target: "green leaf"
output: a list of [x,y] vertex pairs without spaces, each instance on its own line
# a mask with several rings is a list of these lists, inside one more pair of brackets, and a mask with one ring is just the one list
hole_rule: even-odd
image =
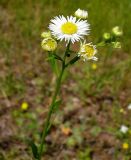
[[49,57],[45,59],[48,61],[50,61],[55,57]]
[[98,136],[102,130],[99,126],[96,126],[91,129],[91,134],[94,136]]
[[77,56],[75,57],[66,64],[66,68],[68,65],[72,65],[80,59],[81,58]]
[[91,160],[91,149],[90,148],[86,148],[84,151],[80,151],[78,152],[78,156],[80,160]]
[[77,144],[76,140],[74,136],[69,136],[71,137],[68,137],[66,141],[66,145],[69,147],[73,147]]
[[57,59],[61,61],[63,61],[61,57],[56,54],[54,54],[55,59]]
[[28,140],[28,143],[31,147],[34,158],[38,159],[39,156],[38,149],[37,145],[32,141],[34,140]]
[[106,45],[104,41],[100,42],[97,44],[97,47],[102,47]]

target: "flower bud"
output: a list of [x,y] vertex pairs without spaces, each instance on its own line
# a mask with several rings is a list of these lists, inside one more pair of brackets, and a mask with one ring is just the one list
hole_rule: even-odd
[[93,63],[91,67],[92,67],[93,70],[96,70],[97,68],[97,64],[95,63]]
[[54,51],[57,47],[57,42],[52,38],[46,38],[42,41],[41,45],[43,49],[43,50],[48,51]]
[[129,128],[127,126],[123,125],[122,125],[120,129],[121,132],[125,134],[128,132]]
[[78,18],[84,19],[88,18],[88,12],[84,10],[79,9],[75,12],[75,16]]
[[110,40],[111,38],[111,34],[109,33],[105,33],[104,32],[103,37],[105,40]]
[[51,36],[51,32],[49,31],[45,32],[42,32],[41,37],[44,38],[50,38]]
[[127,108],[129,109],[127,110],[131,110],[131,103],[130,103]]
[[113,28],[112,31],[112,32],[114,35],[119,37],[123,35],[123,33],[122,29],[119,28],[121,27],[117,26]]
[[121,47],[121,43],[119,42],[112,42],[113,48],[118,49],[122,48]]

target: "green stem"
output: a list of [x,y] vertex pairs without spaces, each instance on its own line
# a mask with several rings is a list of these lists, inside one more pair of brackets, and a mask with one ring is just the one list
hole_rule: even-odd
[[54,56],[55,53],[49,52],[48,51],[49,61],[51,65],[52,70],[54,71],[57,76],[58,76],[59,72],[58,74],[58,68],[56,60]]
[[45,139],[47,135],[49,130],[51,117],[53,112],[54,106],[55,101],[56,103],[56,99],[60,89],[62,77],[65,69],[66,67],[65,65],[66,57],[68,53],[70,45],[70,42],[69,42],[66,49],[63,59],[62,64],[62,68],[59,76],[57,80],[56,85],[54,96],[53,96],[51,105],[50,106],[47,118],[45,124],[45,126],[42,133],[41,142],[39,150],[39,153],[38,160],[41,160],[42,155],[43,151],[43,149],[45,146]]

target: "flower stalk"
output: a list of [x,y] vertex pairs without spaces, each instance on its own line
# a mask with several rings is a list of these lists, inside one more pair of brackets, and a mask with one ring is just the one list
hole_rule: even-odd
[[67,46],[67,48],[64,54],[63,60],[62,63],[62,68],[58,78],[56,82],[56,86],[54,95],[52,99],[51,106],[50,104],[49,110],[45,124],[45,126],[42,133],[41,142],[39,149],[39,154],[38,152],[39,156],[38,154],[38,160],[41,160],[42,154],[44,151],[45,144],[45,140],[51,125],[51,117],[54,110],[54,108],[57,98],[58,92],[59,94],[62,78],[63,74],[67,66],[66,65],[66,58],[69,51],[70,45],[70,41]]
[[[75,63],[80,59],[84,61],[92,60],[95,61],[99,58],[96,57],[97,49],[96,47],[102,47],[106,45],[107,44],[112,44],[114,49],[115,48],[120,48],[120,44],[121,43],[117,42],[117,36],[118,38],[123,34],[122,30],[120,30],[118,26],[113,29],[112,33],[105,33],[103,36],[102,41],[99,41],[97,45],[92,44],[92,42],[89,43],[86,36],[88,36],[90,32],[90,25],[87,20],[88,16],[88,12],[84,10],[79,9],[75,12],[74,16],[70,16],[64,17],[63,15],[61,16],[57,16],[52,19],[49,25],[49,31],[45,32],[43,32],[41,36],[43,39],[41,43],[41,46],[43,50],[48,52],[48,59],[50,62],[51,66],[57,77],[55,89],[51,104],[49,107],[49,110],[45,124],[42,132],[40,145],[37,147],[34,142],[31,141],[29,142],[31,146],[33,155],[35,160],[41,160],[42,156],[45,152],[46,140],[46,138],[50,130],[52,122],[51,123],[52,114],[57,110],[55,109],[59,107],[60,102],[57,98],[60,91],[62,79],[65,69],[71,65]],[[60,56],[62,55],[57,54],[57,50],[58,44],[59,43],[63,41],[65,41],[66,45],[66,49],[63,57]],[[79,42],[79,46],[80,46],[79,50],[75,51],[72,50],[70,46],[72,44],[76,42]],[[61,64],[61,65],[60,73],[58,69],[57,64]],[[57,60],[62,63],[57,63],[56,60]],[[94,69],[96,69],[96,66],[94,66]],[[66,63],[66,58],[68,59]]]

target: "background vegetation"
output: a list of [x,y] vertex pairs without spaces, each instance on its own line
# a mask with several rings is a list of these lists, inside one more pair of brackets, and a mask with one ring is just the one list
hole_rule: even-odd
[[[131,71],[131,49],[130,45],[131,29],[131,1],[129,0],[40,0],[0,0],[0,89],[0,160],[30,160],[31,152],[26,142],[26,138],[30,137],[39,143],[39,135],[41,134],[42,124],[47,112],[53,90],[55,76],[53,76],[47,60],[47,55],[42,50],[40,45],[41,41],[41,32],[47,29],[50,19],[55,16],[63,14],[64,15],[72,14],[79,8],[89,11],[89,16],[88,20],[91,25],[91,34],[88,39],[96,44],[102,36],[104,32],[111,32],[112,28],[117,25],[123,29],[122,45],[122,49],[114,50],[109,45],[103,49],[100,48],[98,54],[99,60],[96,64],[95,69],[93,62],[79,63],[66,73],[63,82],[62,92],[61,94],[63,101],[60,112],[54,118],[53,127],[47,139],[48,145],[48,149],[46,154],[44,160],[66,160],[70,159],[83,160],[130,160],[131,156],[131,146],[130,141],[131,133],[124,135],[120,132],[120,126],[124,124],[131,129],[131,111],[128,111],[127,107],[131,101]],[[123,149],[123,143],[129,143],[129,149]],[[29,109],[23,109],[22,105],[24,101]]]

